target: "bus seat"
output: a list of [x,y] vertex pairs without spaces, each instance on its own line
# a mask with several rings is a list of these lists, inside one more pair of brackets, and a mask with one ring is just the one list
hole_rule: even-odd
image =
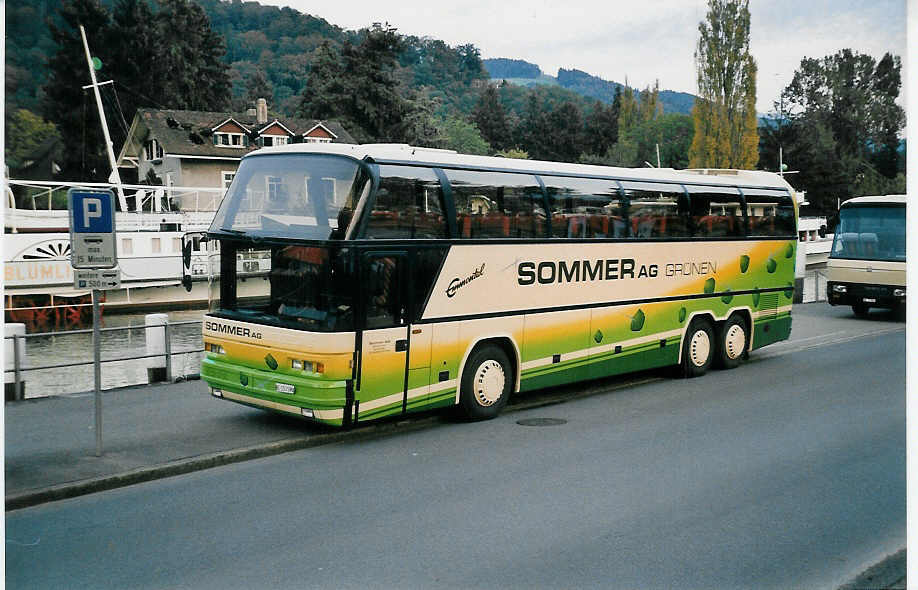
[[862,249],[862,254],[868,256],[872,256],[876,254],[878,239],[876,233],[869,232],[871,233],[861,233],[859,237],[860,245]]

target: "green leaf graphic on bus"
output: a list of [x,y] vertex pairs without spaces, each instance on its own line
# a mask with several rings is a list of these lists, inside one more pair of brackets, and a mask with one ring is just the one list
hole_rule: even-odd
[[766,264],[766,268],[768,272],[769,273],[773,273],[776,271],[777,267],[777,261],[770,257],[767,262]]
[[794,290],[794,286],[792,282],[787,282],[787,287],[784,291],[784,294],[786,298],[791,299],[793,296]]
[[601,331],[597,330],[594,335],[594,340],[596,343],[600,343],[603,339],[603,335]]
[[785,253],[784,251],[785,258],[792,258],[794,254],[794,247],[792,243],[788,243],[785,248]]
[[725,304],[729,304],[732,300],[734,295],[730,293],[731,289],[727,288],[726,293],[721,298],[721,299]]
[[644,312],[639,309],[638,310],[631,320],[631,330],[636,332],[641,330],[644,326],[645,316]]
[[705,282],[703,292],[709,294],[714,292],[715,286],[715,278],[709,278]]
[[747,255],[742,255],[740,258],[740,268],[742,273],[747,272],[750,262],[750,257]]
[[756,285],[755,289],[757,290],[753,294],[753,302],[754,306],[758,307],[759,305],[761,295],[758,291],[758,287]]
[[687,315],[687,311],[685,307],[681,307],[680,311],[679,312],[679,324],[684,323],[685,320]]

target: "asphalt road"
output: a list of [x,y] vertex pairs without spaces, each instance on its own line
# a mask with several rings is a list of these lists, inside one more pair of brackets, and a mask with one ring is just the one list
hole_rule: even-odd
[[[665,379],[534,409],[510,411],[493,421],[469,424],[443,420],[417,432],[323,446],[12,512],[6,515],[6,583],[10,588],[580,588],[836,588],[873,563],[905,546],[905,339],[902,327],[878,317],[866,324],[837,309],[816,307],[797,318],[799,329],[826,328],[759,352],[743,367],[690,380]],[[566,423],[537,427],[517,424],[529,418],[555,418]],[[863,337],[864,325],[876,333]]]

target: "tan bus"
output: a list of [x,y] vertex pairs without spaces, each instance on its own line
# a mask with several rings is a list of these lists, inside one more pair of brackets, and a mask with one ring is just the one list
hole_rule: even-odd
[[842,204],[827,267],[828,302],[832,305],[851,305],[857,317],[865,317],[871,307],[886,308],[904,312],[906,297],[906,195],[889,195],[852,198]]

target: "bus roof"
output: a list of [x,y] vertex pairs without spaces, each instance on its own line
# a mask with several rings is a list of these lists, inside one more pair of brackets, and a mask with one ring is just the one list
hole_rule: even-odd
[[783,177],[776,173],[761,171],[718,169],[697,169],[677,170],[670,168],[627,168],[484,156],[460,154],[455,151],[411,146],[406,144],[367,144],[305,143],[263,148],[245,155],[244,159],[273,154],[332,154],[348,156],[360,160],[367,159],[382,163],[421,164],[449,167],[473,167],[548,175],[553,173],[567,175],[601,176],[648,181],[661,181],[708,185],[749,186],[787,190],[794,196],[795,190]]
[[862,206],[876,204],[900,204],[905,205],[907,201],[906,195],[887,195],[883,196],[867,196],[851,198],[840,204],[842,208],[850,206]]

